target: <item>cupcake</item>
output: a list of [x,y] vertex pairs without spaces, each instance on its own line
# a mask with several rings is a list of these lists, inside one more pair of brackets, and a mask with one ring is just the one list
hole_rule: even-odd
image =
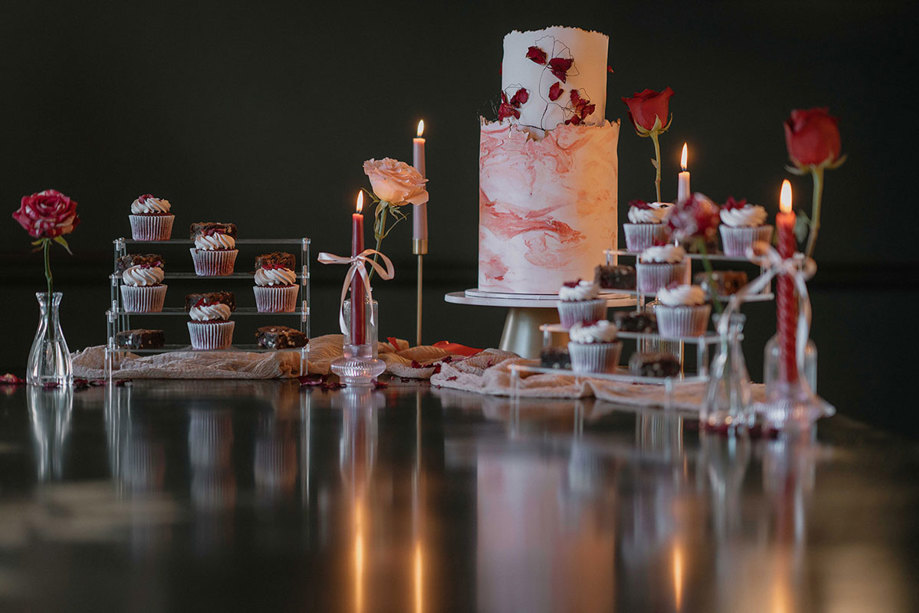
[[296,310],[298,290],[297,279],[295,271],[295,258],[292,254],[281,252],[259,255],[255,260],[256,268],[254,275],[255,286],[253,288],[258,312],[292,312]]
[[132,233],[132,239],[140,241],[151,241],[170,240],[174,218],[170,212],[171,206],[169,201],[155,197],[149,194],[143,194],[132,203],[129,217]]
[[199,222],[191,225],[190,234],[196,246],[190,250],[193,260],[196,274],[200,276],[225,276],[233,273],[235,261],[238,254],[236,247],[237,228],[235,224],[229,223]]
[[[164,276],[163,264],[161,260],[155,261],[148,260],[125,268],[121,273],[122,284],[120,288],[124,310],[130,313],[147,313],[162,312],[167,286],[162,283]],[[142,259],[147,256],[138,256]]]
[[680,283],[685,280],[687,269],[687,263],[685,259],[685,251],[682,247],[671,245],[661,245],[647,248],[642,252],[636,265],[637,281],[637,288],[639,292],[652,294],[674,282]]
[[607,304],[605,299],[598,298],[599,292],[598,287],[592,282],[579,280],[572,282],[567,282],[559,289],[559,299],[557,306],[560,317],[561,324],[568,328],[579,322],[600,320],[606,318]]
[[637,200],[630,202],[628,214],[629,223],[623,223],[627,249],[634,252],[640,252],[656,244],[664,243],[667,239],[668,231],[663,221],[672,204],[659,202],[648,203]]
[[605,319],[594,322],[575,323],[569,330],[569,339],[568,347],[572,370],[579,372],[611,373],[616,371],[623,343],[617,341],[617,327]]
[[659,290],[657,297],[659,304],[654,306],[660,336],[670,338],[694,337],[703,335],[707,329],[712,305],[706,303],[706,293],[699,285],[674,285]]
[[736,201],[730,197],[727,202],[720,210],[720,231],[725,255],[735,257],[745,257],[747,250],[757,241],[769,242],[772,236],[773,226],[765,224],[767,213],[762,206],[747,204],[745,200]]
[[212,350],[228,348],[231,344],[235,322],[228,321],[231,313],[231,307],[226,303],[207,298],[201,298],[196,304],[189,309],[189,316],[191,320],[188,325],[192,348],[196,350]]

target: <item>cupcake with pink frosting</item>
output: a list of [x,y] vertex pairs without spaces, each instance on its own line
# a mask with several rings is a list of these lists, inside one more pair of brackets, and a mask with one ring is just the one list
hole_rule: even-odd
[[630,202],[628,214],[629,223],[623,223],[623,227],[627,249],[634,252],[640,252],[654,245],[666,242],[668,235],[668,228],[663,222],[666,215],[673,205],[669,203],[657,202],[648,203],[638,200]]
[[706,302],[706,292],[698,285],[679,285],[675,284],[668,287],[662,288],[657,294],[658,304],[654,308],[657,319],[659,332],[662,337],[673,338],[696,337],[706,333],[712,306]]
[[568,347],[572,370],[579,372],[608,373],[615,372],[621,352],[622,343],[617,340],[617,329],[615,324],[603,319],[598,321],[577,323],[569,329],[569,339]]
[[559,290],[559,300],[557,304],[561,324],[567,328],[581,322],[606,319],[607,303],[605,299],[599,298],[599,287],[592,282],[579,280],[565,283]]
[[765,223],[768,215],[762,206],[747,204],[745,200],[736,201],[732,197],[720,208],[720,231],[725,255],[735,257],[745,257],[748,248],[752,247],[753,243],[758,241],[771,242],[773,227]]
[[297,276],[294,270],[295,266],[295,259],[292,254],[280,252],[265,254],[256,257],[256,269],[254,275],[254,292],[258,312],[292,312],[296,310],[298,293]]
[[193,259],[195,271],[198,276],[225,276],[233,273],[236,258],[238,254],[236,247],[237,227],[232,223],[202,222],[191,224],[191,237],[195,245],[190,251]]
[[191,320],[187,323],[193,350],[209,350],[226,349],[231,345],[235,322],[229,320],[231,312],[231,307],[225,303],[202,299],[189,309],[189,316]]
[[681,247],[673,245],[657,245],[645,249],[641,254],[636,265],[637,288],[639,292],[652,294],[674,282],[678,283],[683,282],[686,277],[688,267],[685,250]]
[[124,310],[130,313],[153,313],[162,311],[167,288],[163,283],[164,273],[162,261],[154,263],[146,263],[130,266],[121,273],[122,283],[120,288]]
[[155,241],[170,240],[174,218],[171,212],[171,205],[169,201],[149,194],[142,194],[131,205],[131,213],[129,217],[132,233],[132,239],[140,241]]

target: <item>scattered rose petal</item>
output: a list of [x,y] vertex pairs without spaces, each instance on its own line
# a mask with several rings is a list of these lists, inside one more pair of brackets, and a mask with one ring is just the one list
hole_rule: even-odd
[[0,385],[21,385],[25,384],[25,381],[14,374],[10,373],[6,373],[0,377]]
[[530,46],[527,51],[526,57],[536,63],[541,65],[545,65],[547,60],[547,53],[538,47],[534,46]]
[[386,389],[389,387],[388,383],[379,381],[378,379],[374,379],[373,385],[375,390],[379,390]]
[[613,67],[612,69],[611,65],[607,65],[607,71],[609,74],[613,74],[614,72]]
[[458,376],[451,376],[446,378],[447,381],[456,381],[458,378]]
[[549,93],[549,97],[550,101],[554,101],[558,99],[564,91],[559,82],[555,82],[550,88]]
[[328,378],[328,375],[310,374],[305,375],[297,377],[300,383],[301,387],[321,386]]

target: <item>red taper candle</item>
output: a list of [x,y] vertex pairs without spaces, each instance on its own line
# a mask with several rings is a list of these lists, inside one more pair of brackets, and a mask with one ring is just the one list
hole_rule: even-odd
[[[798,380],[798,374],[796,348],[797,310],[794,282],[790,276],[783,274],[777,277],[776,301],[777,305],[777,331],[780,348],[780,374],[786,382],[793,383]],[[795,215],[792,211],[792,194],[790,182],[786,179],[782,185],[780,199],[780,210],[776,218],[777,240],[778,252],[783,259],[792,258],[797,250],[796,240],[794,235]]]
[[[351,283],[351,343],[356,345],[365,344],[366,340],[365,311],[365,291],[362,279],[356,274]],[[363,202],[363,190],[357,196],[356,211],[352,216],[352,257],[356,256],[364,250],[364,220],[362,212]]]

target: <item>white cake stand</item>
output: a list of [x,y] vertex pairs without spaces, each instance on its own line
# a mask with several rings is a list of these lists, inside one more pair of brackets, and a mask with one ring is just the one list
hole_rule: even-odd
[[[538,358],[541,349],[543,336],[539,328],[543,324],[558,323],[557,295],[537,294],[518,294],[484,291],[477,289],[469,289],[462,291],[449,293],[444,296],[447,303],[474,306],[509,308],[502,334],[499,349],[512,352],[526,358]],[[600,297],[606,299],[608,307],[630,307],[636,305],[636,298],[632,296],[612,293],[601,293]]]

